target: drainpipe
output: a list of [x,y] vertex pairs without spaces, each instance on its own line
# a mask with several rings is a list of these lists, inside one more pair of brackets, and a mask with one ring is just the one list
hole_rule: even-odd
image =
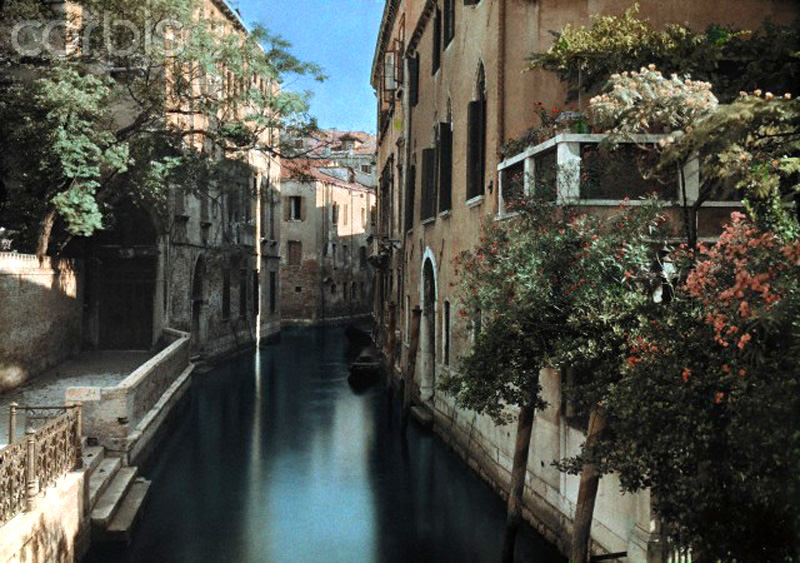
[[[506,53],[506,0],[498,0],[498,21],[497,70],[496,81],[497,79],[497,114],[496,118],[497,126],[497,136],[496,153],[499,159],[500,152],[505,136],[505,75]],[[494,173],[496,189],[500,190],[499,175],[495,167]]]

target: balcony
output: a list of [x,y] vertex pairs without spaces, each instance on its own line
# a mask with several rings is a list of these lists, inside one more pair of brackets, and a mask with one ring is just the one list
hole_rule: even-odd
[[[534,196],[561,204],[586,207],[588,212],[603,214],[625,202],[629,205],[639,205],[644,196],[655,193],[666,209],[667,214],[677,229],[684,219],[681,210],[685,203],[690,207],[697,202],[701,188],[700,172],[697,159],[692,159],[680,170],[653,175],[647,175],[659,156],[646,148],[655,146],[665,135],[636,135],[610,151],[600,144],[607,136],[600,134],[563,133],[532,147],[498,164],[500,182],[498,220],[513,216],[513,201],[522,196]],[[743,206],[731,196],[723,195],[707,199],[698,211],[696,220],[699,237],[714,238],[732,210]]]

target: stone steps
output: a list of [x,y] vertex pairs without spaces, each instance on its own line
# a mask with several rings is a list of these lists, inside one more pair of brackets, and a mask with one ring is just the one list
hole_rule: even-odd
[[110,522],[117,512],[123,500],[131,488],[138,473],[138,468],[134,467],[122,467],[118,471],[104,493],[101,495],[91,511],[91,520],[93,528],[101,531],[107,529]]
[[133,530],[140,517],[141,509],[146,501],[151,482],[138,475],[138,467],[123,466],[121,458],[105,457],[105,450],[101,447],[86,447],[83,451],[84,468],[89,476],[89,501],[93,542],[109,545],[116,544],[126,544],[130,542]]
[[102,541],[106,542],[121,543],[128,544],[131,540],[133,531],[141,516],[141,509],[146,501],[151,484],[151,482],[139,476],[133,484],[120,505],[118,510],[105,531],[102,535]]
[[92,473],[89,482],[89,506],[94,507],[100,497],[106,490],[122,466],[120,458],[104,458],[97,466]]
[[105,456],[105,451],[103,447],[89,447],[83,444],[82,449],[82,459],[83,463],[82,467],[86,471],[88,475],[93,475],[96,468],[103,460]]

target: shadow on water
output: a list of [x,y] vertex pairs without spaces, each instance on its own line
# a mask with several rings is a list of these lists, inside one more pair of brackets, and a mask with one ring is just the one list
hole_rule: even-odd
[[[490,562],[500,560],[505,504],[438,439],[411,425],[407,441],[399,438],[399,414],[395,404],[388,408],[383,384],[357,395],[347,386],[347,367],[358,351],[348,345],[341,328],[286,329],[279,343],[263,349],[259,355],[243,355],[194,380],[189,410],[160,446],[159,455],[143,471],[153,482],[150,499],[131,545],[123,554],[91,553],[90,561],[167,562]],[[554,549],[528,528],[518,543],[518,561],[545,563],[564,561]]]

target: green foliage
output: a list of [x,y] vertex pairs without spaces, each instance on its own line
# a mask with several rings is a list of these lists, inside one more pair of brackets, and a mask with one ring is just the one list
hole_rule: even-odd
[[717,95],[724,103],[734,99],[739,90],[762,87],[778,92],[790,91],[800,81],[800,36],[797,26],[782,26],[767,22],[758,31],[738,30],[717,25],[709,26],[705,32],[697,33],[683,25],[671,24],[659,30],[646,20],[638,17],[639,8],[637,3],[619,16],[593,16],[590,27],[568,24],[557,33],[554,43],[546,52],[533,54],[530,58],[530,68],[542,68],[555,72],[572,86],[571,96],[575,97],[578,91],[593,93],[601,89],[610,75],[624,68],[638,68],[653,63],[665,73],[692,74],[697,80],[715,83]]
[[630,317],[633,305],[649,299],[626,289],[631,284],[646,283],[654,254],[647,240],[659,222],[657,208],[649,205],[622,208],[615,218],[604,219],[581,215],[574,209],[529,198],[516,204],[517,216],[511,220],[486,224],[478,248],[460,255],[457,262],[462,275],[459,296],[463,314],[472,319],[481,318],[481,329],[475,337],[474,347],[462,360],[461,368],[444,382],[443,389],[455,396],[461,405],[492,416],[497,422],[510,422],[507,406],[544,405],[540,395],[539,372],[542,367],[560,367],[574,363],[605,369],[606,354],[618,355],[621,326],[606,334],[623,317]]
[[711,83],[693,81],[689,78],[681,79],[675,73],[667,79],[652,63],[647,68],[643,67],[638,71],[625,72],[612,74],[606,87],[606,92],[590,99],[591,117],[595,125],[602,130],[609,130],[613,133],[669,133],[687,126],[717,109],[718,101],[711,91]]
[[5,178],[12,202],[16,199],[34,207],[33,215],[42,215],[50,203],[64,219],[66,230],[71,234],[87,236],[102,226],[102,216],[95,196],[104,174],[126,172],[128,164],[128,144],[118,142],[107,126],[110,122],[109,103],[111,96],[108,81],[91,75],[83,75],[70,66],[55,65],[40,73],[30,84],[17,84],[8,89],[0,105],[0,121],[3,129],[2,136],[9,144],[3,158]]
[[720,106],[711,92],[711,84],[674,76],[668,80],[652,65],[641,70],[612,75],[605,92],[594,97],[590,103],[590,113],[597,127],[608,133],[612,143],[638,133],[666,132],[670,134],[659,142],[660,157],[657,169],[673,170],[697,155],[703,181],[699,204],[715,193],[738,193],[740,198],[748,200],[749,209],[762,227],[777,233],[788,240],[800,236],[798,210],[786,205],[800,200],[800,103],[789,94],[778,97],[771,93],[757,90],[752,94],[740,92],[739,97],[730,104]]
[[661,166],[669,166],[686,160],[693,154],[700,154],[700,165],[707,190],[736,191],[749,202],[749,209],[762,227],[777,233],[785,239],[797,238],[800,234],[798,210],[786,205],[797,202],[800,197],[800,174],[797,169],[800,155],[800,102],[789,97],[776,98],[770,94],[763,98],[758,95],[742,95],[730,104],[723,106],[685,127],[682,133],[674,136],[674,142],[668,143],[662,155]]
[[677,288],[673,303],[656,317],[646,317],[630,335],[625,351],[628,356],[613,387],[608,388],[603,402],[611,430],[569,466],[574,471],[589,460],[618,475],[625,491],[650,488],[665,530],[676,545],[690,548],[713,561],[779,561],[794,560],[798,526],[798,426],[800,422],[800,323],[800,242],[784,243],[774,233],[764,232],[738,213],[713,249],[700,248],[698,256],[678,256],[678,263],[689,270],[686,283]]
[[325,78],[318,66],[298,60],[289,51],[289,43],[258,25],[249,34],[224,32],[219,23],[205,17],[201,0],[81,0],[75,5],[83,9],[83,19],[67,18],[81,47],[65,53],[43,51],[33,58],[15,51],[9,39],[14,25],[27,19],[47,23],[55,15],[38,0],[19,0],[0,10],[0,140],[6,149],[0,158],[0,205],[4,209],[3,226],[19,231],[19,250],[32,250],[37,237],[48,235],[40,226],[45,215],[54,209],[60,218],[58,233],[87,237],[108,222],[117,202],[122,199],[164,211],[168,197],[168,188],[211,167],[193,154],[201,140],[211,155],[220,150],[226,159],[246,159],[247,151],[280,154],[279,131],[305,133],[317,126],[308,113],[308,94],[285,91],[280,87],[288,75],[306,74],[320,80]]

